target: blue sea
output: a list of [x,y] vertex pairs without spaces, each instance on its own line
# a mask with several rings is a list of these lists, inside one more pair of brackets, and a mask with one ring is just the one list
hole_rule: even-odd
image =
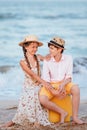
[[22,57],[23,57],[23,53],[21,47],[18,46],[18,43],[22,41],[24,37],[30,34],[34,34],[38,36],[40,41],[41,40],[44,44],[44,46],[38,49],[38,53],[43,54],[41,55],[46,55],[48,52],[47,42],[54,36],[58,36],[66,40],[66,49],[64,53],[72,55],[74,61],[73,80],[75,83],[79,84],[80,89],[81,93],[81,100],[87,100],[87,0],[0,0],[0,99],[18,99],[20,96],[23,85],[24,76],[23,72],[20,67],[19,62]]

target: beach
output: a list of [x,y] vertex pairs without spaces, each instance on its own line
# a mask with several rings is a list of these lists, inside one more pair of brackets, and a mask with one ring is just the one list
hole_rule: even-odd
[[72,56],[74,63],[73,77],[73,81],[79,85],[81,94],[81,100],[86,99],[87,99],[87,79],[84,77],[87,77],[87,28],[87,9],[86,4],[87,6],[87,0],[47,0],[32,0],[18,0],[7,0],[0,0],[0,32],[1,30],[0,37],[0,99],[5,99],[10,98],[17,99],[20,97],[20,93],[21,91],[24,78],[24,75],[19,63],[22,58],[24,57],[22,49],[19,45],[19,44],[25,37],[26,36],[30,34],[35,34],[43,44],[43,46],[39,48],[37,53],[43,55],[45,55],[49,53],[48,45],[47,44],[49,40],[56,36],[58,36],[64,39],[65,41],[65,49],[64,53],[72,55]]
[[[52,125],[51,127],[49,126],[39,126],[38,128],[34,128],[33,125],[34,124],[32,124],[27,121],[26,121],[21,125],[15,125],[11,127],[7,128],[0,128],[0,130],[87,130],[87,123],[81,125],[73,124],[72,122],[68,122],[63,124],[61,124],[58,126]],[[15,114],[17,109],[18,103],[18,101],[16,100],[0,100],[0,125],[2,125],[2,124],[7,122],[11,120]],[[80,103],[79,116],[80,118],[86,122],[87,122],[87,101],[83,101]]]
[[[79,117],[86,121],[87,123],[87,67],[87,14],[87,0],[0,0],[0,55],[0,125],[12,119],[17,109],[19,97],[20,97],[24,79],[24,74],[19,64],[21,58],[22,60],[23,56],[23,52],[21,47],[19,47],[19,42],[21,42],[24,38],[26,36],[30,34],[35,34],[43,44],[43,47],[38,48],[38,54],[45,55],[49,53],[48,48],[48,44],[47,44],[49,40],[56,36],[58,36],[64,39],[65,41],[65,49],[64,53],[68,54],[73,56],[72,57],[74,62],[73,67],[74,67],[73,72],[73,82],[74,82],[79,85],[80,89],[81,100],[79,112]],[[65,123],[58,126],[59,127],[52,128],[48,126],[45,127],[41,126],[38,129],[39,130],[87,130],[87,124],[80,125],[69,123]],[[29,123],[26,120],[22,126],[16,125],[10,128],[3,128],[3,130],[37,130],[33,126],[34,125]]]

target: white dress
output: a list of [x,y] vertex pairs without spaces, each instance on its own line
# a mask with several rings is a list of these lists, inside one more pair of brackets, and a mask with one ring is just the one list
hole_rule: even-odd
[[[39,91],[41,86],[39,85],[37,86],[35,82],[29,75],[25,73],[25,78],[24,82],[23,91],[20,99],[19,102],[18,108],[16,113],[13,119],[11,120],[15,123],[18,124],[22,124],[26,119],[30,121],[29,122],[33,123],[36,122],[37,122],[42,125],[47,126],[45,125],[50,125],[50,123],[48,119],[48,111],[42,107],[39,101],[38,94]],[[36,68],[31,68],[34,73],[37,73],[37,68],[35,67]]]

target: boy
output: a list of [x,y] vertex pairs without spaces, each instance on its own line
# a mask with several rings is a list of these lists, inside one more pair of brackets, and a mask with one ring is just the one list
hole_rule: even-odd
[[64,123],[64,120],[68,113],[51,101],[51,99],[55,96],[59,98],[63,98],[67,95],[65,94],[71,94],[72,96],[72,117],[74,122],[78,124],[83,124],[83,121],[78,118],[78,113],[80,98],[80,92],[79,88],[76,84],[72,83],[72,78],[73,64],[72,57],[68,55],[63,54],[65,42],[64,40],[58,37],[56,37],[49,41],[48,45],[51,57],[49,61],[44,60],[43,68],[43,72],[42,75],[43,79],[53,86],[52,88],[47,87],[49,88],[43,86],[41,89],[39,97],[40,99],[41,104],[45,107],[50,110],[52,110],[60,114],[61,116],[61,118],[60,123]]

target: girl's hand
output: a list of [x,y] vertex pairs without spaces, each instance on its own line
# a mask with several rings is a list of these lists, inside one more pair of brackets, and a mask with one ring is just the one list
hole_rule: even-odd
[[45,82],[42,83],[45,88],[50,91],[53,89],[52,85],[48,82],[43,81]]
[[46,86],[45,86],[50,92],[53,88],[52,85],[50,83],[46,82]]

